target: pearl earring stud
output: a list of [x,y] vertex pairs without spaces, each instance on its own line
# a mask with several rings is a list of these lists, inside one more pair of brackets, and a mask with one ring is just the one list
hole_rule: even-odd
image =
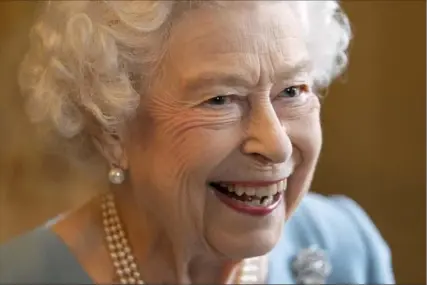
[[123,183],[123,182],[125,178],[124,172],[121,168],[115,167],[114,167],[109,171],[108,175],[109,181],[114,184],[119,184]]

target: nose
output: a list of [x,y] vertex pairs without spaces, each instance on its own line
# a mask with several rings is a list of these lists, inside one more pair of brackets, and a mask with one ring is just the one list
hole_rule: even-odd
[[242,150],[245,154],[253,156],[256,159],[263,162],[276,164],[284,162],[290,158],[292,154],[292,144],[285,128],[280,121],[271,103],[265,104],[262,108],[252,109],[247,128],[247,136],[242,146]]

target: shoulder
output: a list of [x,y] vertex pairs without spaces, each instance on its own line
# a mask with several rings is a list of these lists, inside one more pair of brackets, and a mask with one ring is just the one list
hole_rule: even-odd
[[328,197],[311,193],[305,197],[295,213],[286,224],[280,246],[287,251],[289,264],[304,249],[314,246],[322,249],[327,257],[332,269],[328,283],[381,284],[395,283],[392,271],[390,249],[367,213],[354,201],[344,196],[334,196]]
[[315,238],[323,246],[327,248],[333,249],[336,244],[342,245],[341,238],[346,237],[351,244],[364,247],[368,245],[375,246],[381,251],[383,255],[390,255],[389,249],[386,245],[378,230],[366,212],[353,200],[344,196],[324,196],[317,194],[309,194],[303,201],[293,216],[289,221],[289,227],[295,228],[295,230],[302,231],[306,234],[308,239]]
[[11,283],[17,284],[20,283],[65,283],[74,280],[79,283],[88,280],[83,270],[66,246],[61,240],[51,229],[46,226],[42,226],[11,240],[0,246],[0,284]]

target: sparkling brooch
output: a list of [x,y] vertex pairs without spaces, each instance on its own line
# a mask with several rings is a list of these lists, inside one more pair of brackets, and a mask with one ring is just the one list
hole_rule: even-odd
[[292,263],[292,272],[294,277],[297,284],[324,284],[329,276],[332,270],[330,263],[325,252],[317,246],[311,246],[311,247],[304,249],[300,252],[296,256]]

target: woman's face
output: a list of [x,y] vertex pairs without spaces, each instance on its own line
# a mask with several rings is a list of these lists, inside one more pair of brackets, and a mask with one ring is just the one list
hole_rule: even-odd
[[298,17],[286,1],[265,3],[253,2],[231,2],[226,9],[202,8],[188,12],[172,27],[166,55],[163,59],[158,79],[153,82],[149,93],[143,95],[138,117],[131,128],[131,136],[125,145],[130,174],[129,178],[137,198],[153,219],[174,240],[196,244],[223,256],[239,258],[264,254],[271,250],[280,237],[283,223],[309,188],[321,146],[321,130],[319,122],[319,100],[311,91],[310,63]]

